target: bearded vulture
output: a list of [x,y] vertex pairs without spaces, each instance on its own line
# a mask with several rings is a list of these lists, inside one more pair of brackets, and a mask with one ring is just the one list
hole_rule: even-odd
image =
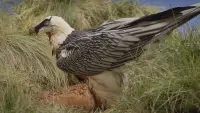
[[95,93],[100,99],[101,103],[106,103],[106,105],[110,105],[116,102],[116,100],[119,96],[122,91],[121,86],[128,80],[127,75],[124,66],[127,62],[135,59],[139,57],[143,52],[144,46],[161,38],[165,35],[171,32],[176,28],[187,22],[199,14],[200,14],[200,6],[196,5],[191,5],[193,6],[177,7],[155,14],[153,14],[139,18],[128,18],[116,20],[112,22],[106,22],[97,28],[82,31],[73,29],[63,18],[56,16],[51,16],[47,17],[41,22],[37,25],[29,30],[29,34],[35,33],[44,32],[48,35],[50,43],[53,48],[52,53],[56,55],[57,62],[57,66],[62,70],[66,72],[74,74],[79,80],[83,81],[87,81],[89,85]]

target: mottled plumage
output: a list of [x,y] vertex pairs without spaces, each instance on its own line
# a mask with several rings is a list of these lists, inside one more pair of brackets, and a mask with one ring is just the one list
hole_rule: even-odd
[[125,21],[117,21],[109,23],[104,24],[98,28],[92,30],[86,31],[73,31],[60,46],[57,53],[57,64],[59,68],[67,72],[72,73],[76,75],[83,75],[87,76],[94,75],[98,74],[106,70],[110,70],[121,66],[125,64],[126,62],[139,57],[143,51],[143,47],[147,44],[157,39],[170,32],[174,29],[186,22],[200,13],[200,7],[190,6],[186,7],[179,7],[175,8],[159,13],[144,17],[143,18]]
[[99,28],[92,29],[85,31],[81,31],[75,30],[63,19],[61,17],[53,16],[48,17],[39,24],[32,29],[30,29],[30,33],[43,31],[47,33],[50,41],[53,48],[53,55],[56,50],[57,65],[59,68],[66,72],[74,74],[81,82],[87,80],[87,83],[95,99],[95,103],[99,103],[106,107],[110,106],[110,105],[115,103],[119,98],[122,91],[122,87],[121,86],[126,84],[129,78],[126,69],[123,65],[127,62],[138,58],[144,51],[144,46],[150,43],[161,39],[165,35],[170,33],[176,28],[193,18],[199,14],[200,14],[200,6],[194,5],[195,6],[178,7],[170,9],[166,11],[151,15],[140,18],[126,18],[120,19],[110,22],[104,22]]

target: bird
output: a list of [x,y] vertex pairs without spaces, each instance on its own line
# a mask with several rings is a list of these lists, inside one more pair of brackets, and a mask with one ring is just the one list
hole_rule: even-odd
[[121,94],[123,88],[121,87],[127,82],[129,78],[126,72],[125,64],[130,61],[138,59],[144,52],[145,46],[156,41],[162,39],[166,35],[172,32],[172,31],[200,14],[200,6],[196,4],[192,5],[172,8],[158,13],[152,14],[138,18],[123,18],[108,22],[104,22],[103,24],[98,27],[86,30],[76,30],[69,25],[62,17],[56,16],[48,16],[38,24],[28,30],[30,34],[36,33],[37,34],[41,32],[45,33],[48,35],[50,43],[52,46],[52,55],[55,55],[58,68],[65,72],[70,73],[76,76],[80,81],[88,83],[94,93],[95,97],[100,99],[96,100],[97,103],[104,103],[106,107],[114,104]]

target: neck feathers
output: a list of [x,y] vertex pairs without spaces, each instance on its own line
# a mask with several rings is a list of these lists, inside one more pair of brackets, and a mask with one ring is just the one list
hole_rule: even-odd
[[53,33],[52,31],[50,38],[49,36],[50,40],[50,43],[53,47],[53,49],[52,53],[53,55],[60,46],[66,39],[68,36],[68,35],[72,33],[73,30],[74,32],[74,30],[69,24],[65,22],[65,23],[60,24],[54,31]]

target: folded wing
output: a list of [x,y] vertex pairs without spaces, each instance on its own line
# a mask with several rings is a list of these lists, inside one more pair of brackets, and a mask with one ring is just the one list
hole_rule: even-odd
[[151,15],[138,19],[132,19],[134,20],[129,19],[126,21],[116,21],[109,23],[104,23],[101,27],[82,33],[77,33],[71,34],[71,41],[66,41],[60,49],[59,56],[57,62],[58,67],[65,71],[78,75],[94,75],[103,72],[103,71],[111,69],[124,65],[126,62],[139,57],[143,52],[143,47],[148,44],[162,37],[173,30],[196,16],[200,13],[200,7],[196,6],[190,6],[186,7],[178,7],[159,13]]

